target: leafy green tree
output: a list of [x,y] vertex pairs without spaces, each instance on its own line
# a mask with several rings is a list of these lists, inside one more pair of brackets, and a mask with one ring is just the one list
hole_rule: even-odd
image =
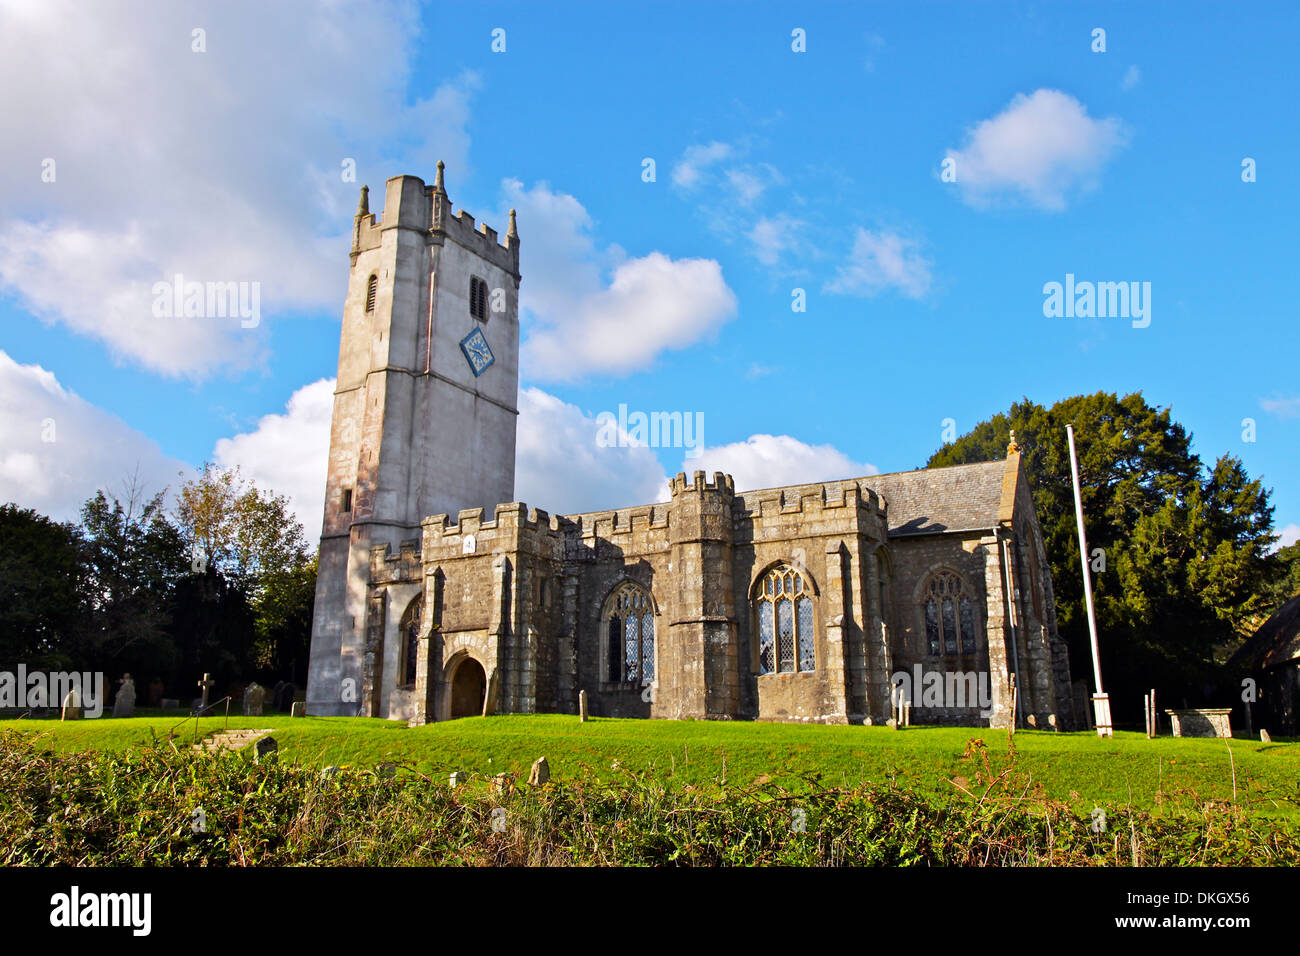
[[[227,652],[238,646],[242,665],[262,678],[285,676],[305,663],[309,647],[316,572],[314,558],[310,558],[302,526],[292,514],[287,497],[259,489],[254,482],[243,478],[238,468],[224,469],[209,462],[198,477],[183,484],[177,503],[176,518],[191,549],[203,558],[210,573],[218,574],[245,597],[250,628],[235,641],[235,622],[246,620],[232,605],[233,597],[222,592],[209,606],[226,620],[227,640],[221,645]],[[227,666],[214,660],[209,669]]]
[[238,467],[228,470],[207,462],[198,477],[182,484],[177,503],[176,518],[187,544],[212,567],[241,588],[254,600],[275,575],[299,568],[308,560],[308,549],[301,524],[294,518],[287,497],[260,490],[253,481],[243,478]]
[[71,665],[83,616],[80,540],[75,525],[58,522],[12,503],[0,506],[0,664],[7,670],[22,662],[31,667],[64,669]]
[[1118,715],[1134,711],[1143,691],[1153,686],[1178,700],[1198,700],[1217,677],[1216,665],[1248,629],[1266,600],[1273,571],[1267,553],[1274,540],[1269,492],[1248,476],[1238,459],[1224,455],[1208,471],[1191,449],[1191,437],[1166,409],[1150,406],[1140,394],[1099,393],[1062,399],[1049,409],[1025,399],[933,454],[928,467],[1000,459],[1014,429],[1030,481],[1052,571],[1059,627],[1069,643],[1075,674],[1083,677],[1090,656],[1065,425],[1074,424],[1089,550],[1101,549],[1105,570],[1093,572],[1094,594],[1104,675]]
[[253,651],[253,662],[264,677],[284,677],[299,681],[305,680],[306,664],[309,657],[318,561],[314,557],[298,567],[270,574],[256,609],[256,625],[257,637]]
[[167,519],[163,507],[164,491],[148,498],[133,481],[127,489],[125,501],[101,490],[82,507],[81,532],[84,541],[83,590],[88,618],[80,650],[84,663],[107,671],[153,669],[174,661],[174,649],[168,629],[170,604],[175,585],[190,568],[180,531]]

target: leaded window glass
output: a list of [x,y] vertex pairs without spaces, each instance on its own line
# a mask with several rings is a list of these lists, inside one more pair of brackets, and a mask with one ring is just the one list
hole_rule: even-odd
[[758,641],[756,665],[759,674],[808,672],[816,669],[815,641],[816,634],[811,583],[806,578],[803,572],[787,565],[781,565],[768,572],[756,589],[756,609]]
[[798,635],[798,666],[800,671],[810,671],[814,669],[814,642],[813,637],[815,633],[812,616],[812,602],[807,596],[800,596],[797,601]]
[[654,679],[654,610],[649,595],[639,586],[629,581],[619,586],[606,603],[606,622],[608,641],[607,679],[614,682],[643,683]]
[[[774,670],[774,639],[773,606],[770,601],[762,601],[759,607],[759,674],[768,674]],[[771,581],[767,581],[767,586],[771,588]]]
[[927,651],[932,656],[956,657],[975,654],[977,649],[977,622],[975,602],[965,590],[962,579],[952,572],[942,571],[932,576],[924,590],[923,616],[926,634]]

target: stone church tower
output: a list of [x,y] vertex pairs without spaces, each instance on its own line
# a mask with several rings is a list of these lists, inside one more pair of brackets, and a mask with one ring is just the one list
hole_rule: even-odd
[[462,210],[453,216],[440,161],[433,187],[410,175],[388,179],[381,218],[369,212],[368,187],[363,187],[353,229],[349,286],[344,306],[333,413],[307,693],[308,712],[321,715],[359,714],[365,685],[378,679],[373,671],[383,663],[367,659],[365,638],[372,548],[398,549],[419,538],[422,518],[479,507],[488,513],[513,499],[517,416],[519,244],[513,209],[503,244],[495,231]]

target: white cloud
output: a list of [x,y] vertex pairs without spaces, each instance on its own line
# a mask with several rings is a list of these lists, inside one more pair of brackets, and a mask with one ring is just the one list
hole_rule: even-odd
[[920,299],[930,288],[932,263],[921,254],[918,242],[890,232],[875,232],[858,227],[849,261],[838,269],[836,276],[825,287],[828,292],[871,297],[891,287],[909,298]]
[[954,160],[957,180],[967,201],[976,206],[988,205],[998,199],[1018,197],[1042,209],[1058,211],[1066,207],[1069,194],[1095,186],[1100,169],[1128,139],[1123,125],[1118,118],[1092,119],[1078,99],[1056,90],[1040,89],[1029,95],[1017,94],[1004,111],[969,130],[964,148],[947,151],[946,156]]
[[733,147],[726,143],[714,141],[708,144],[693,145],[687,148],[672,170],[672,179],[675,185],[689,189],[698,186],[703,179],[706,170],[733,155]]
[[1300,524],[1291,523],[1279,530],[1280,539],[1275,543],[1275,550],[1291,546],[1300,540]]
[[101,489],[123,496],[131,477],[138,474],[139,486],[151,494],[179,486],[181,471],[190,477],[194,470],[179,460],[165,455],[156,443],[117,418],[64,388],[53,373],[37,365],[21,365],[0,350],[0,503],[13,502],[60,520],[76,520],[83,503]]
[[1285,419],[1300,417],[1300,397],[1292,397],[1290,398],[1281,398],[1263,399],[1259,402],[1264,410],[1280,418]]
[[785,253],[796,250],[802,245],[801,233],[806,223],[782,213],[771,217],[762,216],[749,231],[748,236],[751,242],[753,253],[759,262],[767,266],[776,266]]
[[741,442],[705,448],[699,457],[684,461],[682,470],[689,474],[696,470],[702,470],[709,474],[719,471],[732,475],[737,490],[750,490],[857,477],[879,473],[874,465],[854,461],[831,445],[810,445],[788,435],[756,434]]
[[665,499],[666,475],[653,450],[643,445],[601,447],[597,441],[598,421],[575,406],[536,388],[523,388],[519,394],[515,498],[556,515],[626,507]]
[[[399,0],[374,5],[242,2],[156,5],[145,9],[121,2],[82,3],[42,0],[0,8],[0,87],[18,92],[5,103],[6,136],[0,139],[0,286],[37,314],[104,343],[114,356],[165,375],[200,377],[257,363],[266,348],[265,327],[244,330],[238,320],[153,318],[151,286],[180,272],[190,280],[259,282],[263,315],[313,308],[340,308],[346,274],[339,270],[360,183],[367,181],[379,191],[394,165],[390,152],[431,167],[437,157],[463,171],[468,147],[467,122],[476,79],[468,73],[412,103],[407,88],[410,55],[419,39],[419,9]],[[192,51],[192,30],[205,29],[206,53]],[[341,173],[347,158],[357,165],[357,182],[344,183]],[[55,160],[55,182],[41,181],[44,158]],[[84,68],[51,68],[51,64],[82,64]]]
[[303,524],[307,540],[314,543],[320,536],[323,514],[330,428],[335,379],[324,379],[297,389],[289,398],[284,413],[263,416],[252,431],[217,440],[213,452],[213,461],[225,468],[239,466],[243,475],[254,480],[263,491],[286,495],[299,521]]
[[502,183],[508,205],[518,209],[527,274],[521,288],[521,308],[525,315],[526,336],[522,346],[524,374],[533,381],[570,381],[596,373],[624,374],[648,366],[663,350],[684,348],[705,338],[736,314],[738,300],[723,278],[720,263],[710,259],[673,259],[657,251],[631,260],[617,246],[598,249],[591,235],[592,221],[583,206],[571,195],[556,192],[543,182],[526,191],[517,179]]
[[1135,65],[1130,65],[1124,75],[1121,81],[1121,88],[1126,91],[1133,89],[1139,84],[1141,77],[1141,70]]

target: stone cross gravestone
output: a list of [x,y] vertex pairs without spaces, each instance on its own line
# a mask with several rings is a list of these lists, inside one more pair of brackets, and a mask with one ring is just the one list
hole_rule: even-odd
[[82,718],[82,704],[79,692],[74,688],[69,690],[62,703],[61,720],[77,720]]
[[259,764],[264,762],[269,763],[276,762],[278,750],[278,745],[276,741],[273,737],[268,736],[257,740],[254,746],[254,762]]
[[206,708],[209,703],[209,693],[211,688],[215,686],[215,681],[212,679],[210,674],[205,672],[202,680],[196,682],[201,691],[199,709]]
[[245,690],[243,701],[243,712],[245,716],[263,716],[263,707],[266,690],[254,681]]
[[120,682],[120,686],[115,699],[113,711],[113,718],[127,718],[132,717],[136,700],[135,686],[130,674],[126,672]]

